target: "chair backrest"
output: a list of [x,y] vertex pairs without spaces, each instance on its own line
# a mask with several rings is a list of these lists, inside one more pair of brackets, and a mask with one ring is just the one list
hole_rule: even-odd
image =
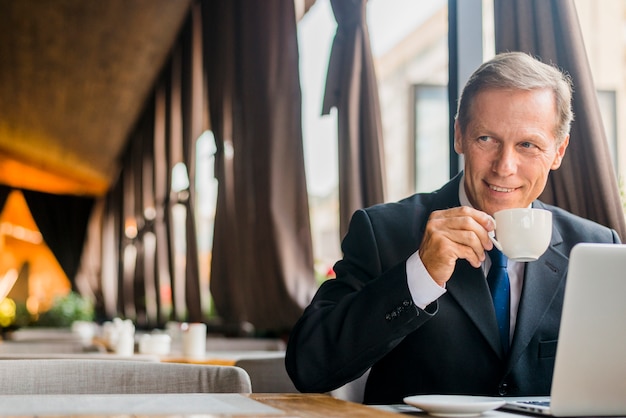
[[352,402],[358,403],[362,403],[364,399],[365,386],[370,372],[369,368],[362,376],[346,384],[341,387],[330,392],[330,395],[336,398]]
[[298,392],[286,371],[285,362],[285,352],[279,352],[273,353],[269,352],[263,355],[256,355],[243,356],[235,362],[235,366],[239,367],[245,370],[250,377],[252,385],[252,391],[256,393],[298,393]]
[[251,393],[251,384],[249,375],[240,367],[168,363],[80,359],[26,359],[22,360],[0,360],[0,394],[139,394],[152,393]]

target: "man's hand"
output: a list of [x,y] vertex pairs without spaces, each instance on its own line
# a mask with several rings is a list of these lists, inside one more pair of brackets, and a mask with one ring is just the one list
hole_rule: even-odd
[[457,259],[466,259],[472,266],[479,268],[485,257],[485,250],[491,250],[493,245],[488,236],[488,232],[494,230],[495,222],[492,217],[481,211],[466,206],[462,206],[445,210],[435,211],[430,215],[422,242],[419,249],[419,254],[422,261],[427,270],[436,283],[443,287],[453,273]]

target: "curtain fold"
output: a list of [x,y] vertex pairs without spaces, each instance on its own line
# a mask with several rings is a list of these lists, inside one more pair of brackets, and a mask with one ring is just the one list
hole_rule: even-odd
[[[104,199],[104,205],[102,225],[102,234],[101,277],[102,301],[96,300],[96,307],[101,307],[102,311],[96,311],[97,316],[107,320],[119,315],[117,314],[122,311],[121,305],[123,304],[118,296],[118,278],[120,275],[120,238],[122,233],[121,206],[122,194],[120,181],[116,183],[110,189]],[[97,239],[97,236],[90,236],[89,239]]]
[[220,315],[225,322],[238,323],[248,316],[239,313],[239,306],[244,306],[243,291],[238,291],[239,277],[245,274],[243,264],[237,257],[241,253],[239,240],[236,235],[237,229],[237,209],[235,202],[233,151],[233,107],[231,103],[234,95],[235,51],[235,3],[228,1],[205,1],[201,3],[203,22],[203,50],[205,63],[220,62],[210,70],[205,67],[209,102],[209,114],[216,147],[214,168],[218,186],[211,265],[211,276],[210,285],[211,293]]
[[[189,241],[187,223],[187,219],[193,219],[193,210],[189,211],[189,188],[178,190],[183,184],[175,185],[176,190],[171,189],[172,213],[172,235],[174,244],[172,261],[174,268],[172,295],[176,317],[182,317],[199,307],[199,279],[197,274],[193,277],[188,277],[188,272],[197,273],[197,268],[188,270],[189,265],[188,248]],[[173,173],[174,167],[178,165],[178,174],[181,178],[175,181],[186,180],[181,177],[188,176],[186,166],[180,165],[183,161],[183,129],[182,76],[183,72],[182,51],[183,41],[176,45],[173,51],[171,59],[171,67],[168,75],[169,87],[169,111],[167,116],[169,120],[168,140],[169,148],[169,168],[172,183],[174,182]],[[183,226],[179,224],[180,219],[174,218],[174,212],[180,217],[184,217]],[[201,320],[201,312],[193,312],[197,321]],[[177,237],[176,234],[182,234],[183,240]],[[188,285],[193,286],[188,290]]]
[[79,268],[81,255],[85,239],[88,222],[95,198],[69,195],[57,195],[27,190],[21,190],[31,212],[33,218],[43,238],[71,283],[72,290],[78,291],[75,279]]
[[[154,93],[148,98],[143,112],[129,137],[129,144],[124,154],[120,176],[105,199],[102,221],[102,273],[99,305],[104,310],[98,314],[107,318],[120,315],[135,321],[139,328],[163,327],[168,320],[203,322],[204,318],[201,310],[200,289],[197,264],[198,260],[192,198],[189,192],[172,193],[172,168],[179,161],[193,166],[194,153],[187,148],[193,148],[195,131],[188,126],[192,119],[187,114],[195,113],[186,94],[191,88],[183,86],[191,71],[189,59],[178,45],[156,83]],[[182,232],[175,229],[173,212],[176,205],[182,205],[185,211],[184,230],[184,252],[175,253],[174,239]]]
[[85,242],[81,256],[79,269],[76,275],[76,287],[81,295],[94,303],[95,310],[98,314],[95,320],[100,320],[105,309],[101,277],[103,270],[102,248],[105,242],[102,228],[101,226],[104,221],[104,209],[105,201],[102,197],[94,200],[94,206],[91,212],[87,226]]
[[381,117],[377,83],[366,18],[366,10],[367,0],[330,0],[337,23],[337,28],[330,55],[322,114],[328,114],[333,107],[337,108],[338,116],[338,154],[340,217],[340,237],[345,235],[350,218],[355,210],[384,201],[384,159]]
[[211,274],[211,290],[218,313],[226,322],[237,323],[249,322],[260,332],[287,332],[296,321],[317,288],[313,273],[313,259],[303,152],[301,118],[301,94],[299,84],[295,13],[293,0],[254,2],[234,1],[203,1],[205,55],[212,128],[217,143],[216,174],[219,183]]
[[141,300],[142,291],[136,292],[136,284],[143,283],[143,277],[137,275],[138,271],[136,269],[140,255],[140,240],[137,239],[141,225],[142,216],[137,213],[141,203],[139,190],[137,188],[137,178],[140,174],[140,156],[137,152],[139,142],[136,137],[132,137],[124,157],[122,176],[120,180],[122,186],[121,190],[122,194],[121,222],[122,230],[120,234],[120,283],[118,287],[118,296],[121,302],[121,308],[120,313],[122,317],[137,319],[137,311],[142,311],[135,301]]
[[201,294],[200,289],[201,285],[199,251],[196,228],[195,209],[196,193],[195,189],[196,169],[196,141],[207,128],[206,105],[206,90],[204,84],[204,76],[202,54],[202,20],[201,9],[199,3],[194,3],[191,10],[189,23],[183,28],[182,41],[182,67],[181,88],[183,112],[182,139],[182,161],[185,163],[190,181],[188,198],[184,201],[187,214],[185,227],[186,235],[186,302],[189,309],[189,317],[191,321],[201,322],[203,317]]
[[495,1],[495,18],[496,52],[511,51],[521,51],[529,53],[546,62],[554,63],[571,75],[574,84],[573,107],[575,119],[572,125],[570,143],[561,167],[550,174],[546,188],[540,198],[546,202],[559,206],[583,217],[588,218],[615,229],[624,240],[626,236],[626,225],[615,172],[613,168],[599,109],[596,93],[573,0],[524,0],[520,1]]

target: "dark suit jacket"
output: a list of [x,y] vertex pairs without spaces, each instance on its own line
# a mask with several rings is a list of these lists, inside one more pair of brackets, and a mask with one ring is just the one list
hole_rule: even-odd
[[419,394],[546,395],[550,392],[569,253],[575,244],[581,242],[620,242],[615,231],[538,201],[532,205],[553,212],[553,232],[550,246],[540,259],[526,265],[516,328],[508,356],[504,355],[500,346],[494,310],[484,273],[463,260],[459,260],[444,295],[423,310],[414,305],[407,284],[405,261],[418,247],[431,211],[458,206],[459,175],[435,193],[414,195],[400,202],[379,205],[355,212],[342,246],[344,258],[335,265],[336,278],[324,283],[293,329],[287,347],[286,368],[296,387],[302,392],[324,392],[332,390],[358,377],[371,367],[365,391],[364,403],[399,403],[406,396]]

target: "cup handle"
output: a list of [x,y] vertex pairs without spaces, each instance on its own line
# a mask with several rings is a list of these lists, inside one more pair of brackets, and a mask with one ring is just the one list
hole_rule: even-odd
[[494,231],[490,231],[489,230],[488,235],[490,239],[494,245],[498,250],[503,251],[501,244],[496,240]]

